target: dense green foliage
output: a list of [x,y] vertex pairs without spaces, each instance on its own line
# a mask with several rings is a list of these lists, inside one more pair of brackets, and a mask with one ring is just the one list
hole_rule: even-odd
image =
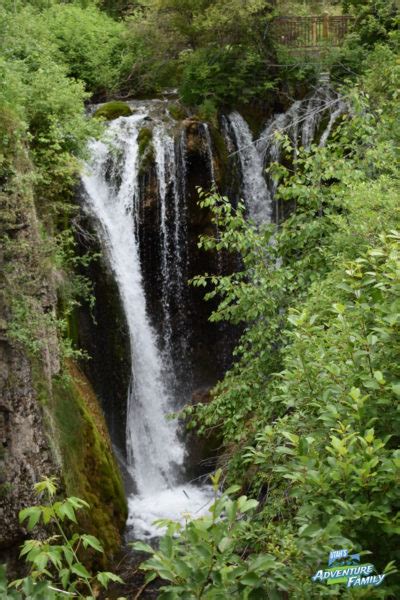
[[[201,193],[201,206],[212,208],[220,238],[203,237],[199,243],[205,250],[223,249],[242,253],[243,271],[227,276],[198,276],[192,284],[205,288],[207,298],[221,298],[211,320],[245,324],[245,330],[235,352],[237,362],[216,389],[211,403],[185,409],[190,425],[201,431],[220,432],[226,450],[221,459],[227,483],[259,501],[257,511],[250,517],[219,518],[215,524],[205,519],[187,525],[177,540],[164,538],[157,553],[143,567],[166,580],[165,598],[222,598],[227,595],[243,598],[305,598],[337,597],[397,598],[400,586],[392,564],[399,562],[399,413],[400,377],[399,364],[400,222],[398,166],[400,141],[398,94],[400,75],[396,38],[389,36],[389,45],[377,45],[362,66],[363,76],[344,91],[352,105],[353,117],[344,120],[327,147],[301,151],[291,168],[274,164],[270,170],[279,181],[280,202],[290,201],[296,209],[277,231],[267,228],[259,230],[245,219],[243,206],[234,211],[226,199]],[[340,547],[371,553],[378,570],[388,574],[382,587],[353,590],[313,583],[310,575],[325,564],[329,550]],[[251,573],[252,589],[244,589],[240,578],[252,568],[259,555],[261,572]],[[218,546],[221,539],[228,539],[227,548]],[[203,587],[194,592],[194,581]],[[284,141],[289,156],[291,143]],[[200,530],[198,543],[192,536]]]
[[253,0],[245,3],[235,0],[189,2],[185,0],[145,0],[126,22],[134,47],[133,54],[136,58],[131,77],[139,88],[151,90],[167,86],[178,85],[183,101],[190,105],[198,106],[205,103],[217,107],[224,103],[233,103],[257,97],[262,100],[273,84],[274,77],[268,65],[271,54],[271,43],[266,31],[271,15],[270,5],[261,0]]
[[388,32],[396,28],[399,22],[398,5],[395,0],[342,0],[343,10],[346,14],[350,14],[356,16],[357,32],[362,43],[368,45],[373,45],[378,41],[386,41],[388,38]]
[[[2,57],[0,61],[0,110],[2,114],[0,148],[1,157],[0,166],[1,196],[4,208],[2,215],[3,223],[2,239],[7,257],[12,256],[14,261],[24,265],[25,269],[10,268],[5,270],[6,287],[13,296],[9,299],[14,315],[9,332],[12,337],[26,344],[33,353],[40,351],[42,332],[55,324],[62,334],[66,330],[68,317],[80,295],[89,298],[90,287],[87,281],[75,272],[78,262],[87,263],[86,258],[78,259],[74,251],[74,241],[71,232],[62,225],[71,213],[77,173],[80,167],[80,159],[84,157],[87,138],[98,130],[98,125],[90,123],[84,116],[84,101],[88,98],[83,82],[68,77],[68,70],[51,38],[49,25],[34,8],[27,6],[15,14],[0,8],[0,20]],[[37,309],[38,300],[44,277],[52,278],[58,271],[60,302],[64,309],[58,316],[52,313],[42,314]],[[33,248],[14,235],[14,230],[29,225],[35,227],[38,214],[43,224],[42,232]],[[67,339],[65,349],[68,356],[70,352]]]

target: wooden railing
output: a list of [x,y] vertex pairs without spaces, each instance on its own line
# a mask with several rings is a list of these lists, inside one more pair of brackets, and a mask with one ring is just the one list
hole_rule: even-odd
[[347,15],[339,16],[321,15],[323,16],[289,17],[277,17],[272,21],[271,28],[273,36],[276,42],[294,49],[314,49],[326,46],[340,46],[350,29],[353,18]]

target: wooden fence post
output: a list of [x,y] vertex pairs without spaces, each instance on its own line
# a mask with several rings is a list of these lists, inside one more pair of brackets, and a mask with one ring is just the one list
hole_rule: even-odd
[[312,19],[312,36],[311,34],[312,40],[312,46],[316,46],[317,44],[317,19],[318,18],[314,17]]
[[323,16],[323,37],[324,41],[328,40],[329,38],[329,17],[328,13],[324,13]]

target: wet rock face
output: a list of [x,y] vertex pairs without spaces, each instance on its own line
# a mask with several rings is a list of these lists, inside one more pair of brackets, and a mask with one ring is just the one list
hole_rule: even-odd
[[[176,141],[180,141],[185,163],[185,200],[186,240],[181,240],[181,244],[186,244],[187,281],[201,273],[217,273],[221,265],[221,258],[214,252],[206,252],[198,247],[199,236],[206,235],[214,236],[216,232],[211,220],[210,211],[199,206],[198,188],[210,189],[210,158],[202,122],[195,118],[188,118],[182,121],[176,133]],[[224,328],[209,322],[209,316],[216,304],[204,301],[204,289],[187,286],[182,305],[176,306],[173,329],[182,334],[182,318],[184,318],[186,330],[184,334],[188,338],[190,357],[184,357],[191,362],[192,377],[190,388],[214,384],[230,364],[229,356],[236,337],[229,325]],[[157,179],[154,165],[149,165],[147,171],[141,175],[141,182],[143,203],[140,234],[141,259],[144,273],[144,281],[150,316],[156,329],[162,320],[160,257],[160,210],[158,196]],[[212,141],[214,174],[219,182],[223,183],[220,175],[226,167],[223,150]],[[237,263],[226,255],[222,261],[225,273],[237,268]],[[174,198],[167,196],[167,203],[172,203]]]
[[[56,333],[49,331],[43,341],[41,355],[38,359],[37,375],[33,369],[33,362],[21,345],[11,339],[7,334],[11,316],[9,305],[10,299],[16,290],[5,276],[0,278],[0,522],[0,561],[12,559],[17,555],[18,546],[24,537],[25,531],[19,526],[18,511],[35,503],[33,485],[43,477],[58,474],[59,470],[55,456],[51,451],[38,392],[38,385],[47,387],[53,375],[59,371],[59,363]],[[34,265],[34,259],[27,260],[23,253],[24,246],[28,244],[30,257],[34,256],[35,243],[37,243],[36,216],[29,202],[21,204],[16,197],[13,214],[17,220],[10,229],[9,224],[3,221],[0,225],[3,233],[8,234],[12,244],[8,249],[0,252],[0,273],[6,274],[10,259],[15,267],[16,272],[23,273]],[[45,282],[37,291],[34,299],[37,311],[43,313],[55,310],[55,294],[51,282]],[[40,381],[35,381],[36,377],[40,377]],[[35,275],[31,274],[33,280]]]
[[1,402],[0,407],[0,438],[2,455],[0,459],[2,484],[0,495],[0,554],[7,558],[7,549],[21,543],[25,533],[18,524],[18,513],[22,508],[33,505],[36,499],[33,492],[33,485],[43,477],[50,475],[56,475],[59,471],[50,452],[48,440],[43,422],[43,418],[33,384],[30,365],[25,355],[3,340],[0,344],[0,362],[1,366],[0,387]]
[[[20,543],[24,536],[24,531],[19,527],[18,511],[35,503],[33,485],[44,476],[56,475],[59,471],[51,454],[40,407],[33,383],[30,362],[24,354],[5,341],[0,341],[0,363],[1,367],[0,384],[0,433],[2,456],[0,460],[2,485],[0,500],[0,553]],[[7,558],[7,551],[3,555]]]
[[[186,438],[187,456],[187,462],[189,466],[188,473],[191,478],[197,478],[207,474],[214,470],[217,464],[218,456],[222,441],[214,434],[210,432],[203,436],[199,437],[196,431],[189,431]],[[191,402],[193,405],[200,404],[207,404],[212,401],[211,387],[200,387],[193,391]]]
[[[56,328],[47,316],[56,314],[57,299],[56,286],[56,273],[40,260],[44,255],[36,212],[30,197],[10,199],[15,204],[9,214],[17,215],[19,227],[0,221],[0,234],[8,234],[8,243],[0,247],[0,563],[7,562],[11,577],[20,575],[24,565],[18,558],[20,545],[28,533],[20,526],[18,516],[20,510],[38,503],[33,486],[44,477],[54,476],[60,480],[59,492],[84,498],[95,508],[86,516],[85,529],[101,537],[104,533],[110,540],[112,549],[120,544],[120,530],[123,526],[125,516],[124,497],[111,447],[96,406],[96,395],[80,393],[74,372],[70,377],[69,392],[65,380],[61,380],[60,349]],[[16,297],[31,308],[30,320],[20,320],[18,313],[12,314],[11,308]],[[73,466],[80,461],[90,466],[82,486],[77,485],[77,478],[72,476]],[[80,431],[72,425],[79,419],[83,423]],[[23,343],[16,340],[15,331],[21,335]],[[44,531],[35,531],[35,535],[44,535]],[[28,343],[36,342],[35,351]],[[104,462],[111,473],[104,468]]]
[[[86,274],[92,282],[96,301],[93,309],[86,305],[82,306],[76,316],[78,327],[78,346],[85,348],[91,359],[83,362],[81,366],[91,383],[100,401],[106,417],[108,426],[112,440],[123,459],[125,455],[126,399],[130,376],[130,350],[128,330],[117,287],[113,274],[103,258],[99,258],[90,264]],[[91,222],[83,214],[80,229],[90,232],[88,236],[77,240],[83,253],[89,251],[98,254],[100,250]]]

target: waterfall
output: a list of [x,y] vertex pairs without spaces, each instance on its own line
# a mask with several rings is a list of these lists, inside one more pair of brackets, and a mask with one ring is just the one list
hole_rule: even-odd
[[157,175],[159,204],[160,206],[160,234],[161,256],[162,296],[163,320],[163,338],[165,353],[171,352],[172,338],[171,306],[174,289],[173,291],[172,279],[170,275],[171,263],[173,259],[173,253],[177,246],[171,244],[171,237],[169,231],[169,224],[167,204],[167,193],[171,185],[176,189],[174,140],[163,126],[159,125],[154,129],[153,136],[155,155],[155,160]]
[[[187,229],[186,179],[187,178],[186,163],[186,131],[183,127],[175,144],[174,179],[174,213],[173,244],[175,251],[173,266],[175,277],[174,293],[176,322],[175,330],[178,340],[178,353],[180,357],[189,355],[189,346],[187,336],[187,327],[186,316],[182,310],[185,300],[187,285],[188,248]],[[181,367],[186,368],[182,363]]]
[[[179,439],[176,422],[167,420],[167,415],[175,407],[164,374],[167,369],[157,343],[156,335],[148,319],[139,254],[138,234],[140,205],[138,133],[147,114],[143,113],[117,119],[108,128],[106,141],[93,141],[90,146],[91,160],[82,177],[85,190],[86,208],[94,218],[103,250],[116,279],[128,327],[131,353],[131,383],[128,391],[126,437],[128,467],[136,484],[137,494],[128,500],[130,512],[128,522],[133,528],[136,537],[147,537],[157,534],[151,523],[158,518],[179,518],[182,512],[198,509],[208,503],[209,491],[191,485],[179,486],[184,458],[184,447]],[[170,253],[165,202],[170,178],[174,172],[173,146],[171,138],[156,129],[155,136],[159,197],[161,208],[161,235],[163,251],[163,268],[167,268]]]
[[332,129],[339,117],[343,115],[348,112],[349,108],[348,104],[339,96],[333,103],[333,108],[331,111],[330,117],[327,126],[322,134],[319,142],[319,146],[321,147],[325,146],[331,133]]
[[87,202],[101,229],[102,241],[117,282],[129,330],[131,350],[132,376],[128,397],[127,440],[128,465],[132,468],[139,493],[147,493],[176,482],[176,466],[181,464],[183,459],[183,449],[177,438],[176,427],[165,419],[165,415],[171,408],[171,402],[162,380],[162,364],[156,345],[156,339],[147,315],[138,250],[137,232],[135,226],[139,207],[138,186],[138,151],[137,136],[143,116],[135,116],[113,122],[108,131],[112,145],[102,142],[94,142],[91,146],[92,160],[90,172],[82,175],[87,194]]
[[264,167],[262,159],[253,139],[250,129],[243,117],[236,110],[228,115],[228,121],[235,140],[240,162],[242,174],[242,190],[245,203],[250,216],[257,224],[259,224],[271,221],[272,206],[270,194],[264,176]]
[[[348,105],[338,94],[325,85],[321,85],[310,97],[303,100],[294,102],[290,108],[284,113],[279,113],[275,115],[268,121],[257,142],[257,148],[261,156],[265,168],[274,162],[280,162],[282,150],[282,141],[278,133],[288,135],[293,147],[293,159],[297,158],[299,143],[307,150],[316,140],[316,135],[323,121],[329,119],[319,138],[319,146],[323,147],[326,143],[333,128],[340,116],[348,112]],[[267,177],[267,183],[271,197],[274,198],[277,187],[276,182],[271,178]]]
[[167,376],[176,393],[182,393],[183,384],[182,377],[178,377],[179,372],[184,368],[188,380],[187,364],[182,365],[182,356],[189,356],[188,331],[186,317],[182,310],[186,303],[187,271],[187,233],[185,196],[186,164],[185,148],[186,140],[183,129],[176,143],[173,136],[164,123],[158,123],[153,129],[153,142],[155,154],[155,164],[157,176],[160,220],[159,226],[160,240],[161,299],[162,307],[163,355],[168,367]]
[[[267,122],[258,139],[254,141],[250,129],[243,117],[236,111],[222,118],[222,130],[227,148],[231,156],[238,152],[242,176],[242,195],[249,213],[257,224],[271,222],[273,206],[277,224],[282,217],[274,200],[277,188],[277,181],[266,173],[267,168],[274,162],[280,162],[282,157],[282,137],[276,134],[288,135],[292,145],[292,158],[297,159],[299,145],[308,150],[313,142],[321,147],[325,145],[337,120],[348,111],[348,106],[344,99],[326,85],[321,84],[310,97],[294,102],[286,112],[273,115]],[[316,133],[320,133],[319,142]],[[325,127],[320,131],[325,120]]]
[[[188,202],[191,186],[186,183],[194,163],[203,166],[211,189],[216,183],[214,151],[209,125],[201,122],[197,130],[202,140],[199,152],[203,161],[193,163],[193,147],[185,126],[181,127],[169,116],[167,107],[161,100],[135,103],[133,116],[119,118],[108,125],[104,139],[90,143],[91,158],[82,176],[85,208],[95,223],[103,253],[115,277],[129,334],[131,369],[130,385],[127,391],[126,446],[127,467],[136,487],[135,494],[129,497],[128,527],[136,538],[154,537],[160,532],[152,524],[157,519],[181,519],[184,513],[200,514],[206,511],[211,497],[210,487],[185,483],[185,450],[176,421],[167,418],[169,414],[191,400],[191,350],[187,312],[196,318],[188,301],[189,245]],[[277,132],[287,133],[292,142],[294,158],[301,143],[308,148],[313,141],[324,146],[337,120],[347,109],[345,102],[327,88],[320,88],[309,98],[294,103],[286,112],[274,115],[266,124],[259,140],[255,141],[246,120],[236,111],[222,118],[222,132],[230,158],[227,168],[231,171],[229,194],[235,203],[239,187],[248,213],[257,225],[270,222],[279,211],[275,201],[276,183],[264,172],[271,163],[282,161],[283,147]],[[147,157],[152,157],[146,172],[142,171],[138,137],[143,127],[151,131],[151,148],[147,148]],[[223,254],[217,254],[215,267],[219,273],[224,273]],[[149,264],[154,279],[153,292],[146,287]],[[149,307],[160,313],[158,321],[149,313]]]
[[269,120],[262,133],[259,140],[257,140],[257,147],[262,156],[264,166],[274,162],[279,162],[281,158],[281,141],[276,133],[287,133],[293,144],[295,153],[297,152],[299,129],[299,121],[301,112],[301,102],[297,101],[289,108],[287,112],[278,114],[273,117]]
[[212,142],[208,123],[201,123],[201,128],[204,137],[206,148],[207,159],[209,167],[209,172],[210,178],[211,188],[215,188],[216,184],[214,164],[212,146]]

